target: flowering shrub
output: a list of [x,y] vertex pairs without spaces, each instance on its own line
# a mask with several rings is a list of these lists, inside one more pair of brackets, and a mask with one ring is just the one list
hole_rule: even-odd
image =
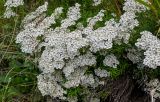
[[[62,100],[66,100],[70,102],[74,101],[78,101],[76,94],[74,97],[68,96],[68,90],[79,87],[90,88],[94,89],[100,85],[104,85],[105,81],[104,80],[105,77],[109,77],[111,74],[107,68],[116,68],[121,65],[121,61],[119,61],[119,57],[109,52],[115,45],[129,44],[129,40],[131,35],[135,28],[139,26],[139,22],[136,15],[150,9],[134,0],[125,0],[123,8],[124,13],[120,16],[119,20],[112,18],[107,21],[103,20],[105,16],[105,10],[101,10],[94,16],[87,19],[87,24],[85,27],[79,20],[81,17],[81,5],[77,3],[73,6],[69,8],[66,14],[66,18],[60,21],[60,26],[53,27],[52,25],[56,24],[59,19],[63,13],[63,7],[59,7],[55,9],[53,13],[49,16],[47,16],[46,12],[48,9],[48,2],[46,2],[41,6],[38,7],[35,11],[28,14],[22,21],[22,27],[16,38],[16,43],[20,43],[22,52],[30,54],[39,54],[37,62],[38,62],[38,67],[41,72],[37,77],[37,84],[39,89],[43,96],[48,95],[53,98],[57,98]],[[142,31],[141,33],[142,37],[137,40],[136,46],[141,50],[145,50],[144,54],[145,56],[144,60],[142,59],[143,53],[135,55],[134,54],[137,50],[138,49],[128,49],[127,57],[135,64],[142,66],[147,66],[151,68],[158,68],[160,60],[159,49],[159,39],[151,33],[147,31]],[[8,18],[17,14],[12,11],[11,7],[16,7],[23,4],[23,0],[7,0],[6,5],[6,10],[3,17]],[[105,21],[104,26],[95,29],[96,22]],[[101,3],[101,0],[93,0],[93,6],[96,6]],[[104,58],[99,61],[97,56],[103,56]],[[76,24],[76,28],[73,30],[69,29]],[[93,98],[97,102],[101,100]],[[146,3],[150,3],[147,0]],[[99,65],[100,62],[103,65]]]

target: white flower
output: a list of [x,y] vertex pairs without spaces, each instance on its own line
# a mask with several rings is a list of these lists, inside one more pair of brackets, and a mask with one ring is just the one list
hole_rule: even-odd
[[[130,33],[139,23],[136,18],[136,14],[137,10],[128,10],[121,16],[119,21],[117,22],[113,19],[106,21],[104,26],[94,29],[94,27],[98,21],[103,21],[104,14],[105,10],[100,10],[100,12],[95,16],[88,18],[87,23],[87,27],[84,27],[81,23],[77,24],[77,28],[74,29],[74,31],[69,30],[69,26],[75,25],[81,16],[80,9],[80,5],[77,3],[73,6],[69,8],[67,13],[67,17],[61,21],[61,25],[58,27],[52,28],[51,25],[56,23],[56,19],[62,14],[62,7],[56,8],[54,12],[50,16],[46,16],[46,13],[48,4],[46,1],[42,6],[38,7],[35,11],[27,15],[22,22],[22,29],[19,33],[16,38],[16,43],[21,43],[21,48],[23,52],[33,54],[31,53],[36,53],[40,54],[38,61],[38,68],[43,72],[38,77],[38,87],[42,94],[43,95],[48,95],[54,98],[65,99],[67,98],[63,96],[67,93],[63,88],[68,89],[68,88],[77,87],[80,85],[87,87],[92,87],[94,88],[101,84],[104,84],[104,81],[101,81],[101,78],[106,77],[111,74],[105,70],[98,68],[99,69],[94,69],[94,73],[87,74],[89,67],[93,67],[97,64],[97,60],[95,54],[96,52],[112,48],[113,41],[123,40],[124,43],[128,43],[130,37]],[[112,54],[106,56],[103,62],[105,66],[116,68],[119,62],[115,56]],[[146,57],[149,53],[156,52],[158,48],[153,47],[151,51],[150,50],[145,52]],[[147,44],[144,46],[146,50],[151,46]],[[79,52],[81,49],[85,49],[84,53]],[[96,73],[96,76],[92,75]],[[124,4],[128,6],[130,5]],[[150,44],[152,45],[156,43]],[[157,60],[156,66],[158,62]],[[106,53],[103,54],[106,55]]]
[[91,5],[96,6],[100,4],[101,4],[102,0],[93,0],[94,3]]
[[20,43],[21,45],[22,52],[28,53],[32,53],[35,49],[38,44],[38,39],[37,41],[36,37],[42,35],[43,34],[43,30],[41,29],[30,28],[26,29],[22,31],[17,35],[16,39],[16,43]]
[[103,19],[105,10],[101,10],[97,15],[91,18],[89,18],[87,19],[88,25],[88,27],[94,28],[93,27],[96,23],[96,22],[104,20]]
[[55,98],[58,97],[61,99],[65,99],[66,98],[62,95],[66,94],[66,92],[56,81],[54,77],[55,76],[52,76],[48,74],[41,74],[37,76],[38,80],[38,87],[41,92],[43,96],[46,95],[50,95],[50,96]]
[[89,86],[93,86],[95,84],[95,80],[93,74],[88,74],[90,75],[85,75],[81,77],[81,84],[86,87]]
[[[135,0],[125,0],[124,7],[123,5],[123,10],[129,12],[127,11],[131,12],[129,11],[138,12],[146,11],[147,7],[141,4]],[[144,1],[148,3],[149,3],[148,0]]]
[[119,62],[116,57],[112,54],[111,55],[107,55],[103,61],[103,63],[105,66],[114,67],[112,68],[117,68],[117,65],[119,65]]
[[80,84],[86,87],[90,86],[93,87],[97,87],[99,83],[99,79],[98,81],[97,78],[93,78],[95,77],[91,74],[87,75],[85,75],[85,73],[87,69],[87,67],[79,67],[81,68],[77,68],[73,73],[66,77],[68,81],[63,85],[67,88],[76,87],[80,85]]
[[91,97],[90,102],[100,102],[100,99],[96,98],[92,98]]
[[24,4],[23,0],[7,0],[4,6],[6,6],[10,8],[13,7],[18,7],[19,5],[23,5]]
[[11,8],[13,7],[17,7],[24,4],[23,0],[7,0],[4,6],[6,6],[6,9],[4,13],[4,18],[8,18],[13,17],[17,15]]
[[75,96],[69,96],[71,97],[67,97],[67,101],[70,102],[78,102],[78,98]]
[[140,39],[138,39],[136,44],[135,45],[140,48],[147,51],[144,52],[145,58],[143,61],[143,64],[146,65],[151,68],[157,68],[157,66],[160,66],[160,41],[156,36],[152,35],[152,33],[147,31],[143,31],[142,33],[141,31],[141,35],[142,35]]
[[[146,91],[151,95],[151,99],[154,100],[158,98],[160,98],[160,92],[159,94],[160,88],[160,83],[158,79],[152,79],[154,80],[150,80],[150,82],[146,83],[146,87],[145,91]],[[153,102],[154,102],[154,101],[153,100]]]
[[[55,9],[54,13],[51,14],[51,16],[47,17],[41,22],[40,23],[37,27],[37,28],[46,29],[50,27],[52,23],[53,24],[56,23],[55,20],[56,19],[60,16],[60,14],[64,13],[62,12],[63,8],[61,7],[59,7]],[[43,11],[42,9],[41,11]],[[46,4],[47,6],[47,3]]]
[[80,10],[80,4],[76,3],[75,6],[69,8],[68,12],[67,13],[67,18],[63,20],[62,20],[61,24],[61,28],[65,28],[65,29],[72,25],[73,25],[77,24],[74,22],[79,19],[81,17]]
[[[117,31],[116,33],[117,29],[117,23],[112,19],[106,22],[104,27],[101,27],[95,30],[91,30],[88,26],[85,30],[84,28],[85,32],[82,33],[86,33],[87,36],[88,34],[87,38],[89,41],[90,45],[90,49],[92,52],[96,52],[101,50],[104,49],[108,49],[112,48],[113,43],[112,43],[114,38],[117,36]],[[87,29],[89,30],[86,30]]]
[[133,29],[139,25],[139,23],[137,19],[136,20],[136,16],[135,12],[129,11],[131,12],[125,12],[120,18],[120,20],[118,24],[117,34],[118,34],[116,38],[115,37],[115,42],[119,44],[121,44],[121,40],[125,43],[127,44],[128,42],[130,37],[130,33]]
[[139,3],[135,0],[125,0],[124,7],[123,5],[123,10],[125,11],[123,15],[120,18],[118,30],[118,35],[115,40],[116,43],[121,44],[121,40],[125,43],[127,44],[129,40],[130,36],[130,32],[136,27],[140,24],[139,23],[137,19],[136,18],[136,13],[141,13],[139,12],[146,11],[147,9],[147,7]]
[[66,62],[66,67],[63,68],[63,72],[67,78],[72,72],[75,72],[73,71],[80,67],[90,66],[94,66],[92,65],[96,64],[96,58],[93,54],[92,56],[92,53],[86,53],[86,54],[76,57],[72,60],[67,63]]
[[[23,24],[24,31],[23,29],[17,36],[16,39],[16,43],[20,43],[22,45],[21,50],[22,48],[22,52],[29,53],[33,53],[36,49],[36,48],[38,45],[40,41],[36,39],[38,38],[36,37],[39,37],[45,34],[45,30],[49,28],[50,26],[52,26],[50,25],[55,23],[56,16],[59,16],[62,12],[62,8],[58,8],[55,10],[55,14],[54,12],[50,17],[46,17],[46,19],[44,15],[40,16],[43,12],[47,10],[47,6],[48,4],[46,1],[45,4],[37,8],[36,11],[31,13],[24,18],[23,22],[24,26]],[[42,19],[43,19],[42,22],[38,25],[36,24]],[[33,21],[31,20],[36,19]]]
[[78,68],[71,74],[67,77],[66,77],[68,81],[65,83],[64,82],[64,87],[68,88],[75,87],[79,86],[81,82],[81,78],[83,77],[85,72],[87,68],[88,67],[84,67],[82,68]]
[[110,76],[110,73],[103,69],[97,68],[99,69],[95,69],[94,71],[96,75],[102,78],[102,77],[106,77]]
[[11,8],[7,7],[5,13],[4,14],[4,18],[8,18],[16,16],[16,14]]
[[142,55],[141,50],[133,48],[129,49],[128,48],[128,52],[127,55],[128,59],[132,61],[134,63],[132,64],[139,63],[144,59],[142,59]]
[[159,43],[159,39],[150,32],[146,31],[144,31],[140,33],[142,35],[140,39],[137,39],[137,43],[135,44],[136,46],[141,48],[142,49],[146,50],[150,48],[150,47],[155,45],[155,44]]
[[33,12],[32,12],[27,15],[26,16],[23,20],[22,23],[24,26],[26,26],[24,25],[29,23],[39,16],[46,11],[47,11],[48,3],[49,2],[45,2],[44,5],[40,6]]

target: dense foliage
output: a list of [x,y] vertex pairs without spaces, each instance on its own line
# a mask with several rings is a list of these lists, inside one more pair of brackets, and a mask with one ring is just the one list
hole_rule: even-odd
[[108,96],[109,92],[107,93],[102,91],[100,95],[96,95],[96,88],[107,84],[106,79],[114,80],[126,73],[137,80],[141,80],[145,78],[142,83],[146,84],[144,91],[149,92],[153,92],[152,97],[152,101],[160,96],[155,90],[160,90],[159,84],[158,80],[152,80],[158,78],[159,78],[160,73],[159,65],[160,67],[160,42],[159,38],[160,28],[160,2],[157,0],[116,0],[57,0],[45,2],[45,0],[18,0],[15,2],[10,2],[13,0],[1,0],[0,3],[1,14],[0,23],[1,28],[0,29],[0,67],[1,71],[0,78],[0,100],[5,101],[22,101],[24,100],[36,102],[41,101],[46,101],[46,97],[42,97],[41,94],[44,96],[50,96],[55,99],[56,98],[69,101],[69,102],[76,101],[84,101],[98,102]]

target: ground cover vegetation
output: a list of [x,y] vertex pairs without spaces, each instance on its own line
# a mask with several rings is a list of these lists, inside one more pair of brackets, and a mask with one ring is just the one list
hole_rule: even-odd
[[[160,49],[160,1],[158,0],[78,0],[17,0],[20,4],[9,3],[10,0],[0,0],[0,100],[3,102],[38,102],[55,101],[84,102],[130,102],[152,102],[157,101],[160,97],[160,84],[158,79],[160,78]],[[118,85],[117,83],[122,83]]]

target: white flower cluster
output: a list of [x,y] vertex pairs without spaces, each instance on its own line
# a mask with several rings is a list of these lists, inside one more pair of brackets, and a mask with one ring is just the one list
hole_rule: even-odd
[[103,61],[103,63],[106,67],[107,66],[114,68],[117,68],[117,65],[119,65],[119,62],[116,57],[112,54],[111,55],[107,55]]
[[[38,8],[37,9],[35,12],[33,12],[25,17],[23,21],[24,25],[23,30],[17,35],[16,39],[16,43],[21,43],[22,47],[21,46],[22,52],[28,53],[32,53],[35,49],[40,41],[36,38],[43,35],[44,35],[46,30],[52,25],[50,24],[54,24],[55,22],[55,18],[56,20],[55,16],[57,16],[62,13],[62,8],[58,8],[55,10],[55,14],[54,12],[50,17],[46,17],[46,19],[44,15],[40,16],[40,14],[41,14],[47,10],[47,6],[48,4],[46,1],[46,3]],[[38,24],[38,23],[41,19],[42,21],[42,22]],[[38,17],[38,18],[35,17],[39,16]],[[35,21],[32,21],[33,20]]]
[[[62,20],[62,24],[61,27],[58,27],[54,29],[49,29],[46,33],[44,41],[41,46],[45,46],[45,50],[43,52],[39,61],[39,67],[42,71],[46,73],[49,72],[54,72],[54,69],[60,69],[64,68],[63,72],[66,72],[65,76],[66,75],[67,75],[73,71],[74,71],[74,68],[82,65],[86,63],[87,64],[91,64],[84,61],[81,62],[83,63],[76,62],[75,60],[79,61],[83,58],[87,58],[92,56],[89,55],[89,57],[86,53],[86,56],[82,56],[77,58],[74,57],[77,56],[81,53],[79,53],[79,49],[87,45],[87,40],[82,38],[82,35],[80,30],[76,30],[71,32],[67,28],[70,26],[75,24],[75,21],[79,19],[80,15],[80,8],[79,10],[80,5],[76,3],[74,7],[70,7],[68,13],[67,11],[67,15],[68,15],[66,19]],[[66,64],[68,65],[65,68],[65,61],[63,60],[68,60]],[[93,60],[91,60],[86,61],[89,62]],[[71,68],[73,69],[68,69]],[[93,62],[95,62],[94,60]]]
[[[113,39],[117,36],[117,23],[112,19],[106,22],[104,27],[101,27],[95,30],[93,30],[90,26],[84,29],[84,34],[87,35],[88,35],[87,38],[89,40],[90,44],[90,51],[95,52],[99,51],[103,49],[108,49],[112,48],[113,43]],[[91,24],[90,22],[88,23]],[[100,18],[99,20],[101,20]],[[93,20],[89,20],[91,21]],[[94,20],[94,17],[93,18]]]
[[96,75],[102,78],[102,77],[106,77],[110,76],[110,72],[107,71],[103,69],[97,68],[99,69],[96,69],[94,70],[95,74]]
[[80,6],[77,2],[74,7],[70,7],[67,13],[67,18],[61,21],[61,28],[67,29],[69,26],[77,24],[74,22],[76,21],[81,17],[80,10]]
[[[30,25],[36,24],[36,22],[31,23],[34,19],[38,17],[43,13],[46,11],[47,11],[48,2],[45,2],[44,5],[38,7],[35,11],[30,13],[27,15],[26,16],[23,20],[22,23],[24,27],[28,25],[26,24],[32,23]],[[42,17],[41,19],[43,19]],[[35,21],[36,21],[36,20],[35,19]]]
[[90,66],[96,64],[96,57],[91,54],[92,53],[88,53],[84,55],[82,55],[77,57],[72,60],[71,60],[68,62],[67,62],[65,67],[63,68],[63,72],[67,78],[72,72],[73,72],[75,71],[73,70],[79,67],[83,67],[87,65]]
[[15,11],[14,13],[12,9],[7,7],[5,12],[4,13],[4,18],[9,18],[15,16],[16,16],[16,15]]
[[[92,87],[94,88],[103,83],[99,78],[106,77],[111,74],[105,70],[99,69],[99,68],[94,70],[95,76],[91,72],[90,74],[86,73],[90,66],[94,67],[96,64],[96,56],[93,54],[104,49],[108,49],[112,48],[113,43],[117,38],[122,39],[129,39],[129,31],[133,29],[136,26],[138,26],[138,22],[135,18],[135,13],[130,12],[126,12],[122,15],[120,20],[118,23],[113,19],[106,21],[104,26],[94,29],[95,24],[99,21],[103,21],[104,14],[105,10],[101,10],[96,16],[87,19],[88,26],[87,24],[87,28],[80,24],[76,26],[80,26],[72,32],[69,27],[73,25],[76,25],[76,21],[81,18],[80,8],[80,4],[77,3],[73,6],[68,9],[67,16],[64,20],[61,21],[61,25],[59,27],[51,28],[51,25],[56,23],[56,21],[62,12],[62,7],[57,8],[52,15],[46,18],[45,12],[47,9],[48,4],[46,1],[45,4],[39,7],[33,12],[27,15],[22,22],[22,26],[23,28],[21,32],[17,35],[16,42],[21,44],[21,48],[23,52],[32,54],[33,53],[42,53],[38,60],[39,64],[39,69],[43,72],[38,77],[38,87],[43,95],[49,95],[55,98],[57,97],[61,99],[68,99],[63,95],[66,94],[66,89],[79,86],[80,85],[87,87]],[[106,56],[104,62],[103,60],[104,65],[116,68],[119,62],[115,56],[113,54]],[[84,54],[80,53],[80,49],[84,49],[87,48]],[[61,80],[64,78],[65,82]],[[57,72],[60,71],[60,73]]]
[[75,96],[70,96],[72,97],[67,97],[67,101],[70,102],[78,102],[78,98]]
[[23,5],[24,4],[23,0],[7,0],[5,4],[5,6],[10,7],[10,8],[13,7],[18,7],[19,5]]
[[139,3],[135,0],[125,0],[124,7],[123,5],[123,10],[125,11],[123,15],[120,18],[120,20],[118,24],[119,25],[118,30],[118,34],[115,40],[116,43],[121,44],[121,39],[124,43],[128,43],[128,41],[130,37],[130,33],[133,29],[139,25],[139,23],[137,19],[136,20],[136,15],[137,11],[139,13],[145,11],[146,11],[147,8],[143,5]]
[[129,60],[133,62],[133,64],[140,63],[143,59],[142,60],[142,55],[141,50],[133,48],[129,49],[128,50],[127,56]]
[[102,0],[93,0],[94,3],[91,5],[96,6],[100,4],[101,4]]
[[87,19],[88,25],[88,27],[94,28],[93,27],[96,23],[98,21],[102,21],[103,19],[105,10],[101,10],[97,15],[91,18],[89,18]]
[[[147,8],[145,8],[147,7],[143,5],[138,2],[135,2],[135,0],[125,0],[124,6],[123,9],[124,11],[135,12],[139,12],[146,11]],[[145,2],[148,3],[150,2],[148,0],[144,0],[146,1],[142,0]]]
[[87,69],[87,67],[82,67],[84,68],[77,68],[77,70],[76,70],[71,74],[67,77],[66,77],[68,81],[63,85],[67,88],[76,87],[80,85],[80,84],[87,87],[87,86],[96,87],[98,84],[97,80],[96,80],[92,74],[86,75],[85,74],[85,73]]
[[4,18],[9,18],[13,16],[16,16],[16,13],[10,8],[14,7],[17,7],[24,4],[23,0],[7,0],[4,6],[6,6],[6,10],[4,14]]
[[96,98],[92,98],[91,97],[90,102],[100,102],[100,99]]
[[160,98],[160,81],[158,79],[154,79],[152,80],[148,83],[146,83],[146,86],[145,91],[146,91],[150,94],[151,98],[151,102],[156,102],[154,101],[158,98]]
[[119,23],[119,30],[118,35],[116,41],[118,39],[122,39],[124,43],[128,43],[128,41],[130,37],[130,31],[134,29],[135,27],[139,25],[139,23],[137,19],[134,18],[136,18],[136,14],[132,12],[125,12],[121,17]]
[[54,74],[56,75],[46,74],[41,74],[37,76],[38,80],[38,87],[44,97],[44,95],[49,95],[54,98],[57,97],[61,99],[65,99],[66,98],[62,95],[65,94],[66,94],[66,91],[58,84],[58,80],[59,82],[60,78],[55,78],[59,75],[55,73]]
[[143,64],[146,65],[151,68],[157,68],[157,66],[160,66],[160,40],[150,32],[146,31],[144,31],[140,33],[142,35],[140,39],[138,39],[136,44],[135,45],[139,48],[144,49],[142,50],[147,50],[144,52],[145,58],[143,61]]

